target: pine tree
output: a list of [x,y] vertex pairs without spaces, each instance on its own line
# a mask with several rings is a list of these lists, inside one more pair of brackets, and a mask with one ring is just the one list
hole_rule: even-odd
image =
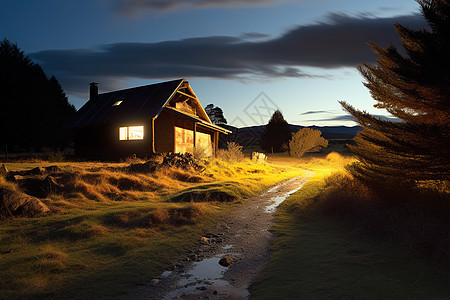
[[205,110],[212,123],[218,125],[223,124],[227,124],[227,121],[223,114],[223,112],[221,108],[219,107],[214,107],[214,105],[212,104],[208,104],[205,108]]
[[66,137],[60,133],[60,126],[75,112],[75,108],[68,102],[67,98],[55,77],[48,79],[40,66],[32,61],[19,47],[5,38],[0,44],[0,142],[2,146],[7,144],[10,150],[13,145],[24,147],[32,146],[38,149],[42,146],[47,145],[52,146],[62,144]]
[[385,109],[402,122],[393,122],[379,119],[366,112],[357,110],[345,102],[341,102],[342,107],[351,114],[364,129],[355,137],[356,145],[349,148],[358,156],[360,161],[351,167],[352,174],[362,179],[399,182],[412,185],[423,180],[439,180],[448,181],[450,177],[450,51],[450,0],[420,0],[421,12],[430,26],[429,30],[421,30],[409,29],[399,24],[394,25],[403,42],[404,54],[400,53],[394,46],[384,48],[370,42],[370,46],[379,57],[375,65],[364,63],[358,68],[365,80],[365,84],[376,102],[375,107]]
[[267,152],[280,152],[283,150],[283,146],[287,145],[291,136],[289,125],[284,118],[282,114],[278,109],[273,114],[271,118],[266,126],[263,134],[261,138],[260,143],[262,149]]

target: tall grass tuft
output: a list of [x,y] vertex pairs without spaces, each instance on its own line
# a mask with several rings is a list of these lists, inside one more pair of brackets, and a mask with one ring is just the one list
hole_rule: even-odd
[[242,149],[243,147],[238,144],[234,142],[228,142],[227,145],[227,150],[221,149],[218,150],[216,156],[219,159],[229,162],[238,162],[243,161],[245,157],[243,153],[242,154]]
[[338,172],[331,175],[325,179],[325,188],[317,200],[317,206],[324,214],[344,216],[360,224],[372,232],[395,239],[424,254],[450,266],[450,193],[424,188],[415,188],[407,189],[390,184],[381,186],[367,185],[345,172]]

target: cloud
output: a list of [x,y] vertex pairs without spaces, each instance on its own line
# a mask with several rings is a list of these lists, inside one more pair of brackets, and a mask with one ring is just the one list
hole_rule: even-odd
[[300,115],[304,115],[321,114],[335,114],[336,110],[318,110],[314,111],[308,111],[300,114]]
[[139,15],[143,10],[165,12],[182,9],[187,7],[198,8],[209,8],[213,7],[222,8],[229,8],[247,6],[262,6],[273,5],[284,2],[289,2],[289,0],[114,0],[114,6],[116,11],[121,14],[133,16]]
[[41,65],[47,73],[55,75],[69,94],[80,94],[80,86],[84,95],[89,81],[100,81],[102,86],[119,84],[120,80],[128,78],[159,79],[187,77],[192,78],[197,77],[245,80],[257,78],[268,79],[294,77],[311,77],[318,76],[302,72],[301,67],[313,67],[327,69],[346,67],[355,67],[363,61],[374,62],[375,56],[365,43],[370,40],[384,46],[393,43],[399,45],[399,39],[392,24],[397,22],[408,27],[421,28],[425,26],[425,20],[418,14],[388,18],[374,18],[366,15],[352,16],[341,14],[333,14],[320,23],[298,26],[279,36],[261,40],[240,36],[214,36],[150,43],[117,43],[101,46],[95,49],[49,50],[31,54]]

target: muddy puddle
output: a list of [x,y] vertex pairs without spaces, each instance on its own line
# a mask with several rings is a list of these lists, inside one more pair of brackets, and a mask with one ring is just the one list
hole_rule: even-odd
[[[299,186],[294,189],[288,191],[284,194],[281,196],[274,196],[267,202],[271,204],[267,206],[266,207],[265,212],[271,213],[275,211],[279,205],[291,195],[301,189],[305,182],[302,182]],[[272,193],[276,191],[274,188],[278,187],[276,185],[275,187],[269,190],[266,194],[266,195],[270,196],[270,193]]]

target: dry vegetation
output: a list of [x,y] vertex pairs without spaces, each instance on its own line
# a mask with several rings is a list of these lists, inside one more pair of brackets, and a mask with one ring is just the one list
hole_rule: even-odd
[[449,190],[444,188],[442,182],[436,185],[429,182],[418,188],[407,188],[386,182],[382,185],[368,185],[356,179],[346,172],[342,171],[333,174],[325,179],[325,186],[323,191],[316,199],[319,209],[328,215],[344,216],[363,226],[371,232],[392,238],[405,244],[408,248],[418,250],[423,254],[450,266],[450,204],[450,195]]
[[[50,208],[50,212],[39,217],[29,218],[16,217],[1,221],[0,232],[0,293],[3,297],[12,298],[47,296],[63,297],[67,292],[79,298],[94,294],[109,297],[125,291],[134,284],[148,281],[151,276],[157,276],[181,253],[191,247],[203,233],[211,228],[217,215],[222,214],[250,195],[261,192],[267,187],[287,178],[300,175],[303,171],[296,166],[277,164],[257,164],[242,156],[240,149],[232,146],[229,151],[222,152],[217,158],[199,160],[200,168],[157,167],[154,172],[131,172],[129,166],[143,161],[132,159],[121,163],[79,162],[75,163],[63,162],[32,161],[4,163],[10,171],[22,171],[37,167],[47,167],[41,174],[19,177],[15,183],[0,177],[0,187],[25,191],[37,197]],[[54,164],[57,168],[47,168]]]

